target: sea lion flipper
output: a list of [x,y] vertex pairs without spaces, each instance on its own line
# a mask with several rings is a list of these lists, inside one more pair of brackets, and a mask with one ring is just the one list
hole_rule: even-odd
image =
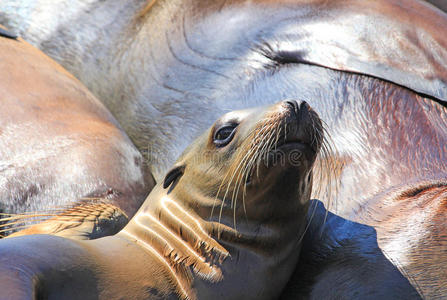
[[[128,218],[126,214],[119,208],[100,199],[92,199],[96,201],[81,201],[69,208],[44,214],[21,214],[1,219],[7,221],[11,220],[15,223],[7,223],[0,225],[0,229],[3,226],[7,228],[0,230],[5,232],[11,230],[7,227],[11,224],[15,226],[11,229],[24,228],[5,237],[7,238],[35,234],[47,234],[78,239],[93,239],[115,234],[127,224]],[[44,218],[47,217],[52,217],[36,224],[27,224],[27,221],[35,222],[36,220],[41,221],[39,218]],[[21,223],[21,227],[16,225]]]

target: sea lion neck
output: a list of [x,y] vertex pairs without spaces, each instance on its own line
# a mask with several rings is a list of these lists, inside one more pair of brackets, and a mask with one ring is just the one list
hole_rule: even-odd
[[[228,251],[212,238],[209,233],[204,221],[192,210],[170,195],[161,186],[157,186],[147,199],[144,205],[135,216],[123,230],[120,234],[130,237],[145,248],[149,247],[159,255],[164,258],[169,265],[173,266],[191,268],[195,275],[213,281],[219,281],[222,277],[222,273],[217,264],[220,263],[229,256]],[[185,280],[192,275],[186,273],[183,275]]]
[[[289,220],[292,224],[286,224],[283,218],[271,221],[266,224],[251,222],[247,223],[241,220],[237,229],[224,223],[232,224],[232,214],[225,214],[218,223],[218,216],[207,218],[215,198],[202,196],[199,202],[206,203],[203,207],[194,206],[192,199],[199,199],[197,193],[191,192],[191,202],[186,196],[179,201],[174,192],[168,193],[159,184],[153,190],[144,205],[124,229],[117,236],[125,239],[138,248],[137,252],[144,252],[163,261],[166,269],[170,269],[177,293],[181,299],[207,299],[214,294],[221,288],[220,283],[224,286],[241,281],[247,271],[263,273],[275,272],[277,265],[284,269],[283,262],[293,268],[300,249],[300,239],[304,231],[305,224],[301,215],[290,213]],[[274,281],[270,285],[275,286],[284,281],[289,271],[278,274],[278,282]],[[256,290],[267,282],[255,282]],[[303,207],[302,214],[307,213],[307,202]],[[255,299],[269,299],[269,294]],[[191,286],[197,287],[197,289],[187,289]],[[132,256],[135,250],[129,250]]]

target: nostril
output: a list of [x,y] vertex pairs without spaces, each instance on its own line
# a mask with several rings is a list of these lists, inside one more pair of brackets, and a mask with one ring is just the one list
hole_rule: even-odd
[[292,108],[296,115],[297,115],[301,112],[310,110],[310,106],[306,101],[298,100],[285,100],[284,102],[291,108]]
[[299,108],[301,110],[310,110],[310,105],[305,101],[301,101]]
[[285,100],[284,102],[291,108],[292,108],[296,115],[297,114],[298,114],[299,109],[299,105],[297,101],[293,100]]

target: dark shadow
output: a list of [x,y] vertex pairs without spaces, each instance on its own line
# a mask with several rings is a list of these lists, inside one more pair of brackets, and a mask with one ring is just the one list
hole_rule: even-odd
[[326,212],[324,205],[319,200],[313,200],[308,215],[308,221],[313,214],[311,222],[304,238],[299,261],[295,270],[280,299],[408,299],[421,299],[420,295],[407,279],[385,256],[377,244],[377,237],[376,230],[372,227],[349,221],[330,212]]
[[17,35],[1,27],[0,28],[0,36],[3,37],[9,38],[12,39],[17,39],[18,37]]

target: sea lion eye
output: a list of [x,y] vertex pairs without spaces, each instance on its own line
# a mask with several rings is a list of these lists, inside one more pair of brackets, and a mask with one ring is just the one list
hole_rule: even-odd
[[233,139],[235,131],[237,124],[226,124],[221,127],[215,132],[213,141],[216,146],[218,147],[222,147],[226,145]]

